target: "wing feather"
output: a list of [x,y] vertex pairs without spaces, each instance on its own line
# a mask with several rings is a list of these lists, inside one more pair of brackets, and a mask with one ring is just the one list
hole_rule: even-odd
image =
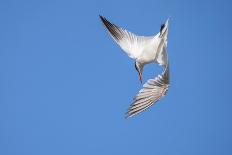
[[164,72],[163,71],[162,75],[158,75],[155,79],[151,79],[146,82],[143,86],[143,89],[140,90],[138,94],[134,97],[133,102],[130,106],[126,115],[128,115],[125,117],[131,117],[145,110],[155,103],[159,100],[160,100],[162,96],[165,96],[168,90],[169,86],[169,66],[170,65],[166,64]]
[[104,25],[107,29],[109,32],[111,36],[120,47],[126,52],[128,56],[134,59],[138,58],[143,50],[144,46],[144,44],[148,44],[154,37],[155,36],[138,36],[110,22],[104,17],[100,16],[100,18]]

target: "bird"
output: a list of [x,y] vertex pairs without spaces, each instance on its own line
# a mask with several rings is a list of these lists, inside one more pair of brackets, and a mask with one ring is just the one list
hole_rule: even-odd
[[143,87],[135,97],[126,114],[126,118],[131,117],[143,111],[158,101],[161,97],[166,95],[169,85],[169,66],[167,52],[167,46],[169,18],[167,19],[165,23],[161,25],[160,30],[156,35],[150,36],[140,36],[133,33],[114,24],[109,21],[103,16],[99,15],[101,21],[108,31],[110,35],[113,39],[129,57],[135,60],[135,68],[139,75],[139,79],[142,84],[142,77],[143,69],[144,65],[151,63],[156,63],[164,68],[163,74],[159,75],[153,79],[148,80],[143,86]]

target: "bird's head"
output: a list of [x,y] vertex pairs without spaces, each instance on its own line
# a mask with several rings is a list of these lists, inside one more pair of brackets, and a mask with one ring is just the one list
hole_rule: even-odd
[[139,79],[142,84],[142,74],[143,68],[143,64],[140,63],[136,61],[135,64],[135,68],[137,71],[139,75]]

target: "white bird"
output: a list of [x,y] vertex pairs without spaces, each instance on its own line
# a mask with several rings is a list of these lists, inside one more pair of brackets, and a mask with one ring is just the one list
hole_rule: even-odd
[[157,63],[165,68],[163,73],[154,79],[150,79],[143,85],[143,89],[138,92],[140,93],[136,96],[127,113],[127,118],[135,115],[146,109],[159,100],[163,96],[165,95],[168,89],[169,83],[169,68],[167,54],[166,50],[167,46],[168,24],[169,18],[165,23],[161,25],[160,32],[153,36],[139,36],[132,33],[110,22],[104,17],[100,16],[101,20],[109,32],[111,36],[115,41],[123,50],[129,57],[135,60],[135,67],[139,74],[139,78],[142,83],[142,74],[144,65],[152,62]]

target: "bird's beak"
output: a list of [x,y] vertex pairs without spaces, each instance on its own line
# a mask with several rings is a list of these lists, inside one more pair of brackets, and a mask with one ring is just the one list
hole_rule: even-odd
[[139,79],[142,84],[142,73],[139,73]]

